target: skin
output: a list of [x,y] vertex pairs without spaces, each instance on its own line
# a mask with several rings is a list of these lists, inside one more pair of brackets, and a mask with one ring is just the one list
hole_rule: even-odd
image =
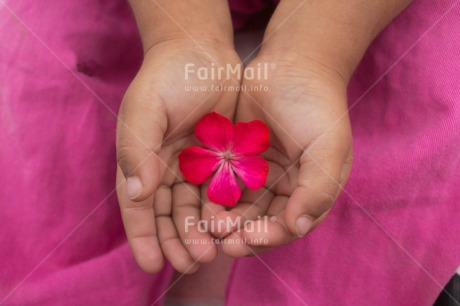
[[[131,0],[131,5],[137,21],[145,52],[143,65],[126,93],[120,108],[117,130],[117,156],[118,160],[117,191],[126,234],[134,255],[141,268],[150,273],[160,271],[165,256],[180,273],[194,273],[201,262],[209,262],[216,257],[216,249],[211,234],[228,240],[246,238],[247,244],[223,243],[223,250],[229,255],[237,257],[259,253],[297,239],[312,231],[327,215],[348,178],[352,162],[352,138],[347,110],[346,89],[350,77],[372,40],[411,1],[403,0],[304,1],[282,0],[267,27],[263,45],[258,55],[249,65],[256,67],[258,63],[275,63],[277,68],[271,71],[268,80],[241,80],[246,87],[263,85],[269,88],[268,92],[188,92],[183,89],[187,85],[239,85],[239,79],[215,80],[184,79],[184,66],[191,62],[198,66],[225,66],[228,62],[233,66],[241,62],[234,50],[230,15],[226,0],[161,0],[151,1]],[[263,155],[270,163],[270,172],[265,187],[256,191],[244,190],[241,200],[233,209],[226,211],[224,207],[210,203],[206,196],[206,186],[195,186],[182,181],[178,168],[177,155],[184,149],[196,143],[193,134],[194,125],[210,111],[216,111],[236,121],[262,120],[269,126],[271,133],[271,147]],[[201,233],[195,228],[186,232],[184,224],[187,216],[205,219],[242,218],[256,223],[267,222],[256,218],[264,215],[275,216],[275,221],[268,221],[268,231],[250,232],[246,231]],[[197,238],[203,242],[196,244],[187,244],[184,239]],[[251,238],[265,238],[265,244],[251,243]]]
[[[255,66],[259,63],[275,63],[277,68],[272,71],[268,80],[242,80],[248,87],[261,85],[269,88],[269,92],[242,92],[239,98],[236,121],[247,121],[257,118],[265,122],[271,130],[271,147],[263,156],[269,161],[270,171],[265,188],[257,191],[248,190],[243,193],[240,204],[229,212],[220,212],[218,217],[234,220],[238,217],[267,225],[256,225],[252,228],[262,230],[234,232],[226,236],[227,243],[222,243],[224,252],[234,257],[253,255],[300,238],[314,229],[324,220],[348,179],[352,165],[353,153],[351,129],[347,109],[347,86],[351,76],[369,45],[375,37],[411,1],[334,1],[307,1],[299,8],[299,1],[285,0],[279,4],[266,30],[261,51],[249,66]],[[267,219],[257,220],[257,216],[275,216],[274,222]],[[232,242],[232,240],[245,239],[246,244]],[[204,218],[210,218],[204,210]],[[227,234],[215,232],[216,236]]]
[[[184,273],[192,273],[199,267],[199,263],[212,261],[216,255],[216,246],[212,243],[210,234],[198,232],[195,227],[185,233],[184,222],[185,216],[194,216],[199,220],[201,205],[199,187],[183,182],[180,178],[177,156],[182,150],[194,144],[193,126],[206,114],[214,110],[231,118],[234,116],[237,92],[185,92],[185,85],[204,85],[193,74],[189,80],[185,80],[184,69],[186,64],[193,63],[197,66],[211,67],[212,63],[223,65],[230,63],[235,66],[240,61],[234,50],[231,23],[226,1],[188,1],[189,8],[182,5],[182,0],[174,1],[158,1],[159,7],[152,1],[131,1],[142,38],[145,52],[142,67],[125,94],[119,113],[117,129],[117,157],[118,161],[117,192],[127,237],[137,262],[143,270],[153,273],[163,268],[163,254],[176,269]],[[205,28],[189,26],[202,24],[204,18],[217,25],[214,33]],[[187,245],[181,241],[188,238],[198,238],[205,243]],[[127,187],[128,183],[133,181],[141,184],[140,191]],[[187,19],[184,10],[200,12]],[[186,28],[192,39],[184,34],[176,22]],[[218,86],[222,82],[215,80],[204,84]],[[170,20],[161,8],[173,12]],[[236,81],[227,79],[226,83]]]

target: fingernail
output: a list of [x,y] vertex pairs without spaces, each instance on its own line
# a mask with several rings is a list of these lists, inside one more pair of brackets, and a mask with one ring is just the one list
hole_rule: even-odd
[[129,177],[126,181],[128,198],[132,200],[139,196],[142,191],[142,184],[139,178],[137,177]]
[[309,216],[305,215],[301,215],[303,216],[298,217],[295,223],[295,226],[297,234],[299,237],[303,237],[311,228],[313,224],[313,219]]

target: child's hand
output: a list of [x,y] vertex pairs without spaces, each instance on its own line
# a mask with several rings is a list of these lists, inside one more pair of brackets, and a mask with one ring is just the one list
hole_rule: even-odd
[[[349,176],[352,157],[351,130],[347,113],[346,88],[350,77],[373,38],[408,4],[410,0],[339,1],[335,0],[298,2],[285,0],[280,2],[267,27],[262,47],[258,57],[250,66],[257,67],[258,62],[278,65],[270,74],[267,80],[244,80],[243,84],[250,89],[262,85],[268,88],[268,92],[242,92],[239,99],[236,120],[243,121],[260,118],[270,126],[272,146],[264,155],[271,165],[265,190],[245,191],[239,204],[229,212],[219,212],[219,218],[243,216],[258,223],[268,222],[267,228],[254,226],[255,232],[244,231],[231,233],[222,247],[229,255],[240,256],[251,254],[246,245],[231,243],[231,239],[246,238],[247,245],[254,246],[254,251],[261,251],[301,237],[313,229],[324,219]],[[274,221],[256,220],[259,215],[275,216]]]
[[[268,123],[272,133],[272,148],[265,154],[271,168],[265,190],[246,191],[240,204],[230,212],[224,212],[223,207],[208,203],[204,196],[203,218],[213,217],[210,208],[220,216],[244,214],[250,220],[264,214],[277,215],[276,222],[269,223],[267,233],[242,233],[247,237],[265,235],[267,246],[276,246],[301,236],[313,228],[324,218],[348,177],[351,163],[351,135],[346,109],[346,83],[367,47],[375,35],[411,0],[373,0],[370,6],[363,0],[344,3],[333,0],[316,2],[281,1],[270,22],[258,61],[274,63],[279,66],[263,85],[268,86],[269,92],[248,92],[252,97],[243,92],[238,103],[237,122],[258,118]],[[214,258],[216,251],[209,234],[199,232],[196,227],[185,232],[185,218],[192,215],[197,221],[200,216],[200,192],[197,186],[180,182],[177,156],[183,149],[192,145],[194,125],[207,113],[215,111],[232,118],[236,104],[237,92],[209,92],[211,86],[238,84],[235,80],[228,80],[223,84],[218,80],[201,81],[196,74],[185,80],[185,67],[190,64],[209,67],[214,62],[216,67],[237,64],[239,60],[233,51],[232,29],[227,1],[205,0],[185,2],[178,0],[139,1],[130,0],[138,24],[146,54],[142,67],[126,94],[120,112],[117,133],[118,174],[117,179],[119,200],[126,232],[137,261],[145,271],[156,272],[162,267],[162,251],[176,269],[182,272],[193,272],[197,268],[193,261],[206,262]],[[241,256],[250,253],[245,246],[225,244],[224,248],[230,255]],[[187,85],[207,85],[208,89],[198,92],[185,91]],[[196,238],[203,243],[183,243],[188,238]],[[245,80],[246,85],[259,85],[258,81]],[[231,233],[228,239],[243,234]]]
[[[243,84],[248,88],[261,85],[268,88],[268,92],[241,92],[235,121],[249,121],[257,118],[268,124],[271,132],[271,148],[262,155],[268,160],[270,168],[269,175],[265,187],[256,191],[245,189],[239,204],[231,211],[218,213],[219,218],[229,217],[233,220],[239,216],[243,220],[253,220],[257,223],[267,223],[267,227],[255,225],[256,231],[234,232],[227,237],[223,247],[227,254],[238,257],[252,254],[247,246],[231,242],[231,240],[245,238],[247,243],[256,252],[280,245],[301,237],[318,225],[327,214],[348,178],[350,172],[352,157],[352,143],[351,132],[347,110],[345,81],[336,73],[315,62],[308,62],[304,59],[293,59],[258,58],[248,66],[257,67],[257,63],[276,63],[276,69],[270,72],[268,80],[244,80]],[[258,218],[266,215],[277,217],[275,222]]]
[[[189,73],[187,81],[185,74],[186,64],[192,64],[195,71],[200,67],[210,68],[211,64],[224,66],[229,63],[233,66],[240,62],[238,56],[229,47],[218,45],[202,45],[203,50],[187,38],[159,43],[147,51],[141,69],[127,91],[120,109],[117,133],[117,148],[118,170],[117,181],[119,202],[127,236],[136,260],[143,269],[150,272],[157,272],[163,265],[163,253],[178,272],[193,273],[199,266],[193,262],[208,262],[216,256],[216,248],[209,234],[200,232],[193,226],[186,232],[184,219],[188,216],[195,217],[195,223],[199,221],[201,212],[200,191],[197,185],[181,182],[177,155],[184,149],[194,144],[194,126],[206,114],[214,110],[232,119],[234,113],[238,92],[211,91],[211,86],[239,84],[236,80],[229,80],[222,84],[222,80],[199,80],[196,73]],[[207,90],[199,91],[187,91],[186,86],[207,86]],[[188,239],[198,239],[196,243],[183,243]]]

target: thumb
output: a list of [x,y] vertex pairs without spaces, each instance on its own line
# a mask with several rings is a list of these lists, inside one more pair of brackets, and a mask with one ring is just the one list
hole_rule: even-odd
[[288,227],[291,232],[299,237],[303,236],[314,229],[324,218],[333,205],[342,187],[348,178],[350,168],[346,166],[346,156],[339,151],[332,150],[327,152],[323,150],[318,150],[315,152],[304,152],[301,162],[298,181],[298,185],[294,190],[287,203],[286,210],[286,222]]
[[126,194],[130,200],[139,201],[144,200],[154,193],[159,183],[161,178],[161,167],[158,155],[160,151],[167,124],[167,118],[164,110],[159,102],[133,94],[133,90],[128,90],[120,108],[117,125],[117,162],[126,180]]

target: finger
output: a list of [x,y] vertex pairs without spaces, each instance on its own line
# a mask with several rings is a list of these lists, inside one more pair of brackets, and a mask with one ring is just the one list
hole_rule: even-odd
[[276,216],[280,214],[284,211],[285,211],[287,203],[289,199],[289,197],[280,195],[278,195],[274,197],[271,202],[269,208],[267,212],[267,215],[272,216]]
[[285,209],[288,198],[284,196],[276,196],[269,204],[268,214],[251,222],[247,221],[241,229],[229,235],[224,239],[223,250],[230,256],[237,257],[254,255],[266,252],[281,244],[294,240],[297,236],[292,235],[285,224]]
[[291,195],[286,208],[286,222],[290,232],[300,237],[311,231],[315,221],[332,207],[340,191],[340,179],[346,156],[346,151],[339,147],[333,146],[329,149],[324,150],[318,149],[304,152],[301,157],[298,184]]
[[200,217],[201,201],[199,187],[187,183],[178,183],[173,186],[172,194],[173,204],[173,219],[177,230],[182,241],[192,257],[197,261],[204,263],[211,262],[217,255],[217,248],[213,241],[211,236],[207,230],[208,226],[208,222],[200,222]]
[[344,187],[350,176],[353,162],[353,146],[351,145],[346,155],[345,161],[340,175],[339,181],[340,187],[339,185],[340,191],[344,188]]
[[139,266],[146,272],[153,273],[160,271],[163,266],[163,257],[158,240],[156,231],[153,204],[153,197],[150,197],[145,200],[138,202],[134,202],[129,200],[126,194],[125,180],[119,168],[117,169],[117,191],[122,218],[126,233],[127,238],[135,258]]
[[[236,232],[232,233],[225,238],[222,243],[222,250],[229,256],[236,258],[246,256],[254,256],[271,251],[276,247],[299,238],[297,236],[292,234],[287,228],[286,224],[282,225],[277,223],[265,225],[263,222],[282,222],[286,219],[280,213],[274,220],[273,218],[265,220],[258,220],[254,222],[261,223],[252,225],[252,227],[265,229],[255,234],[252,232]],[[328,211],[316,220],[312,228],[316,227],[326,218]]]
[[154,206],[156,213],[156,222],[159,242],[164,255],[175,269],[181,273],[189,274],[197,271],[199,267],[199,263],[196,262],[185,247],[180,239],[172,219],[172,196],[170,187],[163,185],[157,189],[155,193]]
[[156,101],[144,98],[137,92],[141,89],[136,88],[136,83],[133,82],[132,86],[125,95],[123,102],[120,108],[117,125],[117,158],[118,164],[121,169],[126,181],[127,196],[132,200],[137,201],[141,201],[152,195],[160,182],[161,174],[160,162],[158,157],[167,124],[166,116],[160,104]]
[[[345,185],[350,175],[352,165],[353,157],[353,147],[351,146],[348,152],[346,157],[345,162],[342,168],[341,173],[339,180],[339,189],[338,193],[341,192]],[[331,210],[332,209],[328,209],[328,210],[315,220],[309,232],[313,231],[316,227],[318,227],[321,222],[323,222]]]
[[222,245],[222,251],[227,255],[231,257],[237,258],[247,256],[252,256],[272,250],[273,248],[261,246],[254,246],[248,245],[245,241],[241,232],[233,232],[223,239],[221,243]]
[[298,238],[298,236],[291,233],[285,221],[285,210],[274,216],[264,218],[260,220],[253,221],[252,224],[247,225],[244,229],[242,233],[244,238],[248,245],[255,246],[274,247],[282,245],[294,240]]
[[[257,232],[255,231],[246,231],[242,233],[243,238],[251,253],[258,254],[264,253],[274,249],[274,248],[293,241],[299,238],[297,235],[293,235],[289,230],[287,226],[284,222],[284,213],[279,215],[270,217],[272,218],[254,221],[253,229],[254,228],[264,229]],[[327,216],[330,210],[329,210],[313,222],[312,230],[314,230]]]
[[222,231],[217,228],[221,227],[221,219],[218,219],[217,216],[220,213],[225,211],[225,207],[221,205],[218,205],[210,201],[207,196],[207,190],[209,183],[201,185],[201,195],[202,203],[201,216],[202,220],[206,220],[209,225],[209,232],[216,237],[221,237],[217,234]]
[[263,188],[258,190],[254,190],[246,189],[243,194],[239,202],[235,207],[228,211],[222,211],[217,214],[216,219],[223,221],[224,226],[214,228],[213,234],[218,237],[224,237],[230,233],[242,227],[247,222],[251,220],[256,220],[263,217],[266,213],[273,198],[273,194],[268,189]]
[[325,213],[315,220],[310,231],[311,232],[317,227],[324,221],[331,210],[332,209],[330,209],[325,212]]

